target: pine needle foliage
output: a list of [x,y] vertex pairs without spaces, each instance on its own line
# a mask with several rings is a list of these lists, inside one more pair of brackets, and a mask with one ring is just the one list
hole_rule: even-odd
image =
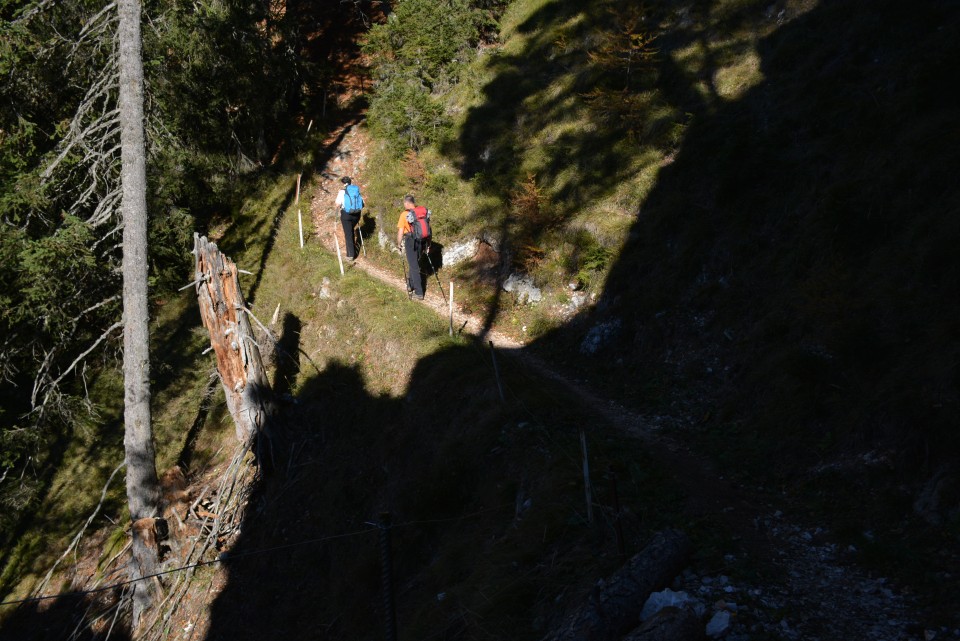
[[375,82],[368,118],[375,132],[389,142],[398,158],[408,149],[418,150],[441,139],[450,129],[451,123],[440,96],[457,82],[466,64],[472,59],[474,50],[488,21],[488,13],[468,0],[401,0],[386,22],[372,27],[363,48],[372,60]]

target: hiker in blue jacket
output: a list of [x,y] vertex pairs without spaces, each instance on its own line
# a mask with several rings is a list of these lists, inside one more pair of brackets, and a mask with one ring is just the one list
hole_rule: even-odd
[[353,185],[350,177],[346,176],[341,179],[343,187],[336,196],[335,204],[340,210],[340,219],[342,224],[347,257],[351,262],[357,258],[357,249],[354,231],[360,220],[362,210],[364,203],[358,187]]

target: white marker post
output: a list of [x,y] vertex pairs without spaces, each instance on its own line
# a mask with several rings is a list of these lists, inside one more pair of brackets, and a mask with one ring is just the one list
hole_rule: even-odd
[[299,238],[300,248],[304,248],[303,230],[302,213],[299,207],[299,200],[301,183],[302,173],[297,175],[295,203],[298,205],[298,218]]
[[298,216],[299,238],[300,248],[303,249],[304,245],[303,229],[302,214],[300,208],[298,208]]
[[450,282],[449,309],[449,334],[452,338],[454,334],[453,329],[453,320],[454,298],[454,284],[452,280]]

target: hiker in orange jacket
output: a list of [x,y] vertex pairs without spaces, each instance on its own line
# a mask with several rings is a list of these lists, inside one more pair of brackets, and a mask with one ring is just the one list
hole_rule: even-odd
[[408,264],[407,289],[415,299],[420,300],[424,299],[424,279],[419,265],[422,252],[426,250],[426,243],[429,238],[421,239],[415,232],[414,225],[418,224],[415,212],[417,208],[413,194],[407,194],[404,198],[404,210],[400,215],[397,226],[397,245],[402,249]]

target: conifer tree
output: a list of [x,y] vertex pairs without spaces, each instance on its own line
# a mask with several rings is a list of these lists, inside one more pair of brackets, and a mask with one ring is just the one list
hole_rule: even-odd
[[[150,404],[149,313],[148,308],[146,162],[143,119],[143,70],[142,66],[139,0],[119,0],[117,6],[119,13],[119,107],[121,150],[121,207],[123,226],[123,298],[124,344],[123,370],[124,378],[124,438],[127,496],[133,528],[133,555],[129,577],[134,580],[157,571],[158,557],[154,522],[159,512],[159,490],[151,425]],[[151,600],[149,583],[134,583],[134,629]]]

